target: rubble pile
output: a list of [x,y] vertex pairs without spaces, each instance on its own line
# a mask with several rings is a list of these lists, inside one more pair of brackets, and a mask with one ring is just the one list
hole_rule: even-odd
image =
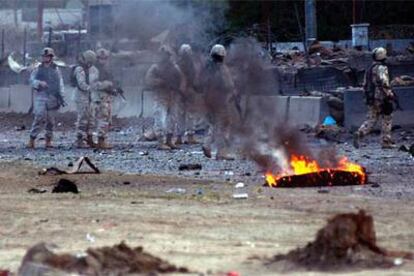
[[367,215],[364,210],[360,210],[357,214],[351,213],[339,214],[328,220],[327,225],[318,231],[315,241],[308,243],[307,247],[295,249],[284,255],[276,255],[271,261],[271,263],[277,263],[282,261],[286,261],[309,270],[320,270],[324,271],[343,270],[347,270],[359,268],[390,268],[402,262],[402,259],[413,259],[413,254],[406,252],[389,251],[377,245],[373,219],[371,215]]
[[75,273],[83,275],[123,275],[131,273],[170,273],[175,272],[186,273],[190,271],[187,268],[174,266],[163,260],[150,254],[145,252],[142,247],[131,248],[123,242],[119,244],[111,247],[89,248],[83,256],[75,256],[68,254],[56,254],[51,251],[46,244],[42,243],[36,245],[28,250],[23,260],[18,274],[23,276],[30,275],[44,275],[44,273],[56,273],[60,272]]

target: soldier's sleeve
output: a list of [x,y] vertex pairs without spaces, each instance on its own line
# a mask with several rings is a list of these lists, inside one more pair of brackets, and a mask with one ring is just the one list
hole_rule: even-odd
[[75,70],[74,75],[75,73],[76,80],[79,87],[82,91],[88,91],[90,90],[90,86],[87,84],[86,79],[86,75],[84,70],[82,67],[78,66]]
[[31,86],[35,89],[39,89],[39,83],[40,81],[36,79],[36,76],[38,72],[38,67],[36,67],[31,73],[30,78],[30,82]]
[[223,68],[223,72],[224,76],[223,76],[226,82],[226,85],[229,90],[233,93],[236,93],[235,85],[234,82],[233,77],[230,72],[229,68],[226,66],[224,67]]
[[384,92],[387,96],[392,96],[393,94],[393,93],[390,86],[389,75],[387,66],[381,65],[379,66],[378,67],[378,80],[380,85]]
[[60,69],[59,68],[58,66],[57,68],[56,68],[59,80],[59,93],[62,94],[64,93],[64,83],[62,73]]
[[145,81],[146,85],[152,88],[159,86],[162,84],[162,80],[159,77],[157,72],[158,70],[156,65],[152,65],[147,72],[145,76]]

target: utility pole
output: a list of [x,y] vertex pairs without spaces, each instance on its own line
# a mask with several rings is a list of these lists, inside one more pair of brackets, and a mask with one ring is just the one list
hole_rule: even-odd
[[306,39],[308,43],[310,39],[317,39],[317,26],[316,5],[316,0],[305,0],[305,19],[306,25],[305,29]]
[[37,0],[37,31],[38,39],[41,41],[43,34],[43,17],[44,1],[42,0]]

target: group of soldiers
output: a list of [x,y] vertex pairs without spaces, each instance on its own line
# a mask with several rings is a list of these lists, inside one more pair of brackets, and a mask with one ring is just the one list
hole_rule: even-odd
[[[109,63],[110,52],[105,49],[101,48],[96,51],[88,50],[80,54],[78,60],[78,64],[73,67],[71,74],[71,83],[75,88],[75,100],[77,112],[76,129],[76,137],[75,146],[79,148],[91,147],[93,148],[108,149],[112,147],[107,143],[107,137],[111,120],[111,110],[112,100],[116,87],[110,70]],[[64,100],[62,96],[64,92],[64,86],[62,74],[59,68],[54,62],[55,54],[52,48],[47,47],[42,50],[42,61],[32,72],[30,78],[30,82],[34,92],[34,118],[30,132],[30,136],[28,144],[28,148],[35,148],[35,143],[44,123],[46,132],[45,137],[46,148],[52,148],[53,132],[57,110],[65,104]],[[94,141],[92,134],[95,129],[98,134],[97,142]]]
[[[155,126],[143,136],[149,139],[157,139],[159,150],[174,150],[184,143],[195,144],[195,115],[200,114],[208,121],[208,132],[205,137],[202,149],[205,156],[211,159],[213,145],[217,150],[216,159],[230,160],[234,158],[229,151],[231,138],[231,130],[237,122],[237,106],[234,102],[238,96],[229,68],[225,65],[226,48],[218,43],[211,48],[209,59],[204,63],[193,54],[192,47],[188,44],[183,44],[176,53],[171,47],[164,45],[159,49],[159,61],[151,66],[145,76],[145,85],[155,93],[158,106],[155,116]],[[88,50],[79,55],[78,64],[72,69],[71,82],[75,89],[75,101],[77,110],[76,133],[76,148],[93,148],[108,149],[112,147],[106,142],[111,121],[111,109],[113,98],[117,90],[109,65],[110,52],[102,48],[96,51]],[[30,82],[35,92],[34,109],[34,119],[30,133],[29,148],[34,148],[36,138],[41,130],[41,124],[45,122],[46,136],[45,134],[46,147],[52,147],[54,121],[57,110],[64,104],[62,96],[64,87],[61,71],[53,61],[55,55],[52,48],[44,48],[42,55],[42,63],[31,73]],[[378,121],[382,120],[382,148],[394,148],[391,133],[394,94],[390,87],[388,71],[385,61],[387,56],[385,48],[376,48],[373,52],[374,62],[365,75],[364,88],[369,109],[367,119],[354,135],[354,146],[359,147],[360,139],[369,133]],[[93,138],[93,130],[99,135],[96,143]]]
[[[175,150],[183,143],[194,144],[198,143],[195,137],[195,115],[200,114],[206,119],[209,126],[202,148],[205,156],[212,158],[212,145],[217,147],[216,159],[234,159],[228,152],[231,126],[235,117],[234,104],[230,103],[236,96],[236,91],[231,74],[224,62],[226,50],[223,45],[217,44],[212,47],[208,61],[203,62],[194,55],[192,48],[189,44],[183,44],[176,53],[171,47],[164,45],[158,50],[159,61],[151,66],[145,76],[145,84],[155,93],[158,106],[155,116],[155,123],[151,131],[145,133],[144,136],[151,136],[158,140],[158,148],[162,150]],[[75,100],[77,112],[75,145],[79,148],[94,148],[107,149],[111,148],[107,141],[107,137],[111,121],[111,105],[117,88],[110,70],[109,63],[110,52],[104,48],[96,51],[88,50],[79,55],[78,64],[72,68],[71,83],[75,90]],[[30,82],[34,90],[34,119],[30,133],[28,148],[34,148],[36,139],[44,122],[46,133],[45,138],[47,148],[52,147],[53,130],[56,112],[65,103],[62,97],[64,87],[62,75],[59,68],[54,62],[55,55],[53,48],[44,48],[42,54],[42,63],[31,72]],[[99,136],[96,143],[92,137],[95,130]]]
[[176,149],[184,142],[190,144],[197,143],[194,135],[195,115],[200,114],[208,121],[208,132],[205,137],[202,149],[206,157],[211,158],[213,145],[217,150],[216,159],[227,160],[234,159],[229,151],[230,129],[236,115],[232,101],[237,94],[230,71],[224,62],[226,55],[226,48],[218,43],[211,48],[209,60],[203,62],[194,55],[192,48],[189,44],[184,44],[179,47],[177,56],[172,48],[165,45],[159,48],[160,61],[150,67],[145,77],[146,85],[157,95],[158,105],[154,128],[149,136],[157,137],[159,144],[159,149],[167,150]]

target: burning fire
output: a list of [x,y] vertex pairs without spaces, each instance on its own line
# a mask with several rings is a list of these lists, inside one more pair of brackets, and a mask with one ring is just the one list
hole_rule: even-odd
[[266,183],[270,186],[277,186],[278,180],[282,178],[287,177],[294,175],[301,175],[313,173],[319,173],[323,172],[334,173],[334,171],[340,171],[349,172],[361,179],[361,183],[365,183],[366,179],[366,175],[363,168],[359,165],[348,161],[346,157],[341,158],[335,168],[321,168],[321,167],[316,160],[310,160],[304,156],[300,156],[292,155],[290,162],[291,171],[285,171],[277,175],[270,173],[266,173],[265,177],[266,179]]

